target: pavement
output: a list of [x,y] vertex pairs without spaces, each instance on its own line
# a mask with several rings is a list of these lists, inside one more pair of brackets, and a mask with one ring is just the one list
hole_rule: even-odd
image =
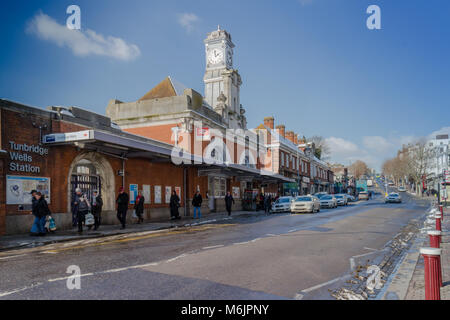
[[[353,273],[369,262],[377,265],[389,275],[405,248],[402,244],[414,241],[410,235],[424,217],[427,207],[406,194],[402,204],[385,204],[382,196],[369,200],[334,209],[324,209],[315,214],[279,214],[269,215],[239,214],[230,219],[157,231],[143,231],[47,244],[35,247],[26,247],[0,252],[0,273],[8,276],[0,278],[0,300],[5,299],[194,299],[222,300],[233,299],[336,299],[329,291],[344,286]],[[75,268],[78,268],[80,287],[72,290],[69,285]]]
[[[430,218],[423,222],[422,227],[415,236],[415,241],[402,260],[385,291],[381,299],[388,300],[425,300],[424,275],[424,259],[419,250],[423,247],[429,247],[429,238],[426,231],[435,229],[435,220]],[[450,300],[450,213],[450,209],[446,208],[444,211],[444,220],[442,223],[442,240],[441,247],[442,251],[441,260],[441,264],[443,272],[443,286],[441,289],[441,300]]]
[[250,211],[235,211],[230,218],[226,212],[213,213],[204,215],[199,219],[194,219],[191,217],[183,217],[179,220],[170,220],[166,222],[145,222],[141,224],[128,224],[125,229],[121,230],[119,225],[103,225],[96,231],[84,227],[83,234],[79,236],[77,226],[71,230],[57,231],[50,233],[43,237],[31,236],[27,234],[9,235],[0,237],[0,252],[22,248],[36,247],[54,243],[65,242],[83,239],[90,239],[118,235],[122,235],[143,232],[156,232],[174,228],[178,228],[187,227],[211,223],[233,219],[235,217],[266,215],[265,211],[248,212]]

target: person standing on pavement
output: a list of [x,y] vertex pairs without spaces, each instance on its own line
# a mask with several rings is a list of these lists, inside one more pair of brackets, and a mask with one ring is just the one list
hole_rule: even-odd
[[76,188],[75,193],[73,204],[73,214],[75,213],[77,221],[78,231],[81,234],[83,230],[83,223],[85,219],[85,217],[88,212],[90,208],[90,203],[87,198],[85,194],[83,194],[80,188]]
[[171,220],[178,219],[180,219],[178,209],[180,206],[180,199],[176,193],[175,189],[173,192],[172,190],[172,194],[170,198],[170,204]]
[[234,205],[234,200],[230,192],[228,191],[225,197],[225,201],[226,209],[228,213],[228,217],[229,216],[231,215],[232,205],[233,203]]
[[136,223],[140,224],[143,222],[144,206],[145,199],[142,194],[142,191],[139,191],[135,203],[134,207],[137,218],[138,216],[138,222]]
[[35,195],[36,202],[35,207],[35,212],[36,216],[35,223],[37,223],[37,226],[39,230],[38,236],[45,236],[46,234],[45,226],[46,222],[46,217],[51,214],[44,196],[39,192],[36,192]]
[[99,196],[97,191],[94,191],[93,193],[93,197],[91,205],[92,211],[93,216],[94,214],[94,219],[95,223],[94,224],[94,230],[97,230],[98,228],[101,224],[101,215],[103,203],[101,196],[100,195]]
[[120,187],[118,196],[116,200],[117,206],[117,217],[121,224],[121,230],[125,229],[126,225],[126,217],[128,208],[129,198],[128,194],[125,192],[123,187]]
[[30,193],[32,197],[31,200],[32,205],[32,209],[31,214],[33,214],[35,217],[30,233],[31,236],[35,236],[39,235],[40,231],[41,231],[40,226],[40,220],[37,213],[36,206],[38,201],[36,197],[37,192],[36,190],[32,190]]
[[196,191],[192,201],[192,204],[194,208],[194,213],[193,218],[195,219],[197,215],[196,213],[198,212],[198,217],[200,220],[201,216],[201,213],[202,197],[199,191]]

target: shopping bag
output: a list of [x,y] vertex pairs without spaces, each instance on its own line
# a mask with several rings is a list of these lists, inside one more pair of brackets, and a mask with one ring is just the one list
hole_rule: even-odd
[[49,225],[49,229],[50,231],[54,231],[56,230],[56,226],[55,221],[50,215],[48,219]]
[[138,217],[136,213],[136,210],[133,210],[132,217],[133,218],[138,219]]
[[85,225],[87,226],[91,226],[95,224],[95,219],[92,213],[89,213],[85,215]]

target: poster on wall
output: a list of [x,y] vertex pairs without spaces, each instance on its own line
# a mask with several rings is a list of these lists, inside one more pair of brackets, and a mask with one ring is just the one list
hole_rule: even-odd
[[175,187],[176,194],[177,194],[180,199],[180,202],[182,200],[181,191],[181,187]]
[[232,194],[233,198],[238,199],[240,198],[240,188],[238,187],[232,187]]
[[130,184],[130,194],[129,196],[130,200],[130,204],[135,204],[135,201],[137,197],[138,191],[138,184]]
[[166,203],[170,203],[171,191],[172,188],[170,186],[166,186],[165,189],[165,201]]
[[31,196],[30,192],[33,190],[36,190],[44,195],[47,202],[50,203],[51,199],[50,194],[50,178],[46,177],[20,176],[6,175],[6,204],[16,204],[20,205],[25,204],[31,204]]
[[146,204],[150,204],[151,202],[151,196],[150,185],[143,185],[142,190],[142,194],[145,200],[144,203]]
[[156,186],[154,187],[155,197],[155,202],[156,204],[160,204],[161,202],[161,186]]

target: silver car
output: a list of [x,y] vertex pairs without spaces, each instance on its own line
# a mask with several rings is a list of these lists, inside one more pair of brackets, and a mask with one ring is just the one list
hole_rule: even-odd
[[320,205],[321,207],[332,208],[336,208],[337,206],[337,202],[336,198],[332,195],[323,195],[320,199]]
[[400,203],[403,201],[398,193],[390,193],[385,199],[385,203]]
[[336,196],[335,194],[336,201],[337,199],[337,204],[340,206],[346,206],[348,204],[348,200],[345,194],[337,194]]
[[311,213],[320,212],[320,201],[317,197],[307,195],[309,196],[299,196],[294,199],[291,204],[291,213],[298,213],[307,212]]
[[272,205],[271,212],[274,213],[285,212],[289,212],[292,199],[294,199],[290,196],[284,196],[286,197],[281,197],[276,200]]

